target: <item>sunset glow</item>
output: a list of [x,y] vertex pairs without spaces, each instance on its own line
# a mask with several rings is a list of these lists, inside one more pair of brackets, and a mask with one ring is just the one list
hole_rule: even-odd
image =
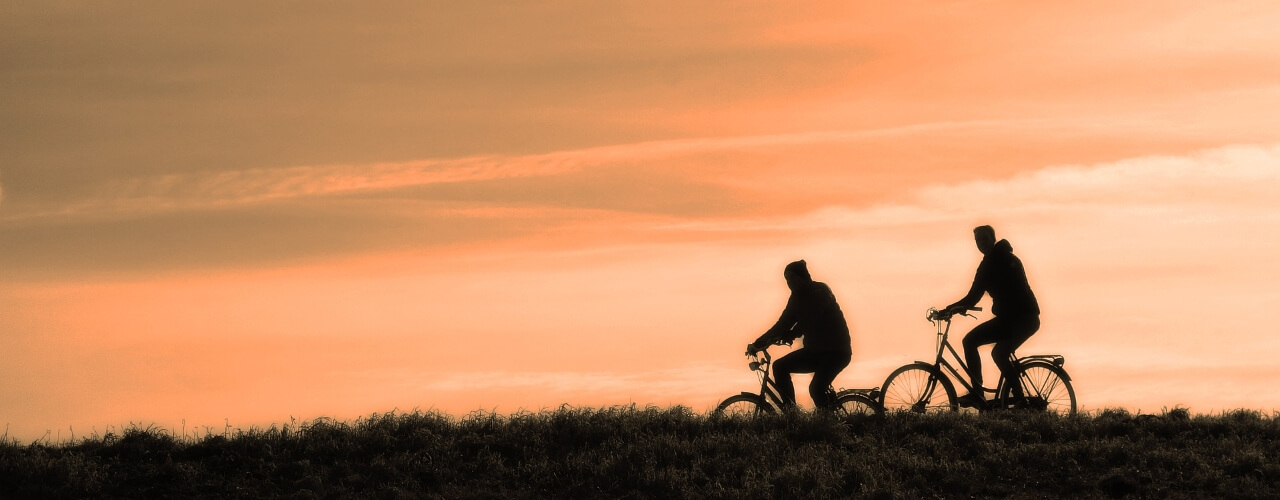
[[962,297],[980,259],[970,229],[986,223],[1014,245],[1043,308],[1043,328],[1018,352],[1064,354],[1083,410],[1119,407],[1148,412],[1180,406],[1204,413],[1240,408],[1280,410],[1280,337],[1270,331],[1280,294],[1280,7],[1270,2],[1034,5],[1017,2],[894,3],[642,2],[279,4],[220,2],[206,5],[0,2],[0,315],[3,319],[0,414],[10,437],[64,439],[138,422],[187,431],[421,408],[455,413],[623,404],[686,405],[700,412],[757,382],[745,366],[742,347],[774,323],[787,299],[782,266],[806,258],[814,278],[831,286],[852,328],[854,355],[836,386],[875,387],[899,364],[930,357],[934,339],[924,311]]

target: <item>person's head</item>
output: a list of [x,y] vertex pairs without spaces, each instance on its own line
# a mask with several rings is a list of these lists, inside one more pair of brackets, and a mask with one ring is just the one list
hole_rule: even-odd
[[993,248],[997,242],[994,230],[990,225],[983,225],[973,228],[974,236],[977,247],[984,255]]
[[812,281],[811,277],[807,268],[806,262],[803,259],[789,263],[785,268],[783,274],[789,288],[794,291],[801,285]]

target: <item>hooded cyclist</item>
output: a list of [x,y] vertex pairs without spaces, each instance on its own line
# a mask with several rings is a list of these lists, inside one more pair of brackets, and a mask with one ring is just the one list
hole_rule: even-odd
[[785,406],[795,408],[795,390],[791,378],[792,373],[814,373],[808,390],[816,406],[826,408],[832,406],[827,391],[838,374],[851,362],[851,337],[845,318],[830,288],[824,283],[812,280],[805,262],[801,260],[787,264],[783,274],[791,294],[779,320],[747,348],[751,352],[759,351],[776,342],[789,341],[803,336],[803,347],[784,356],[773,363],[775,383]]
[[[995,343],[991,354],[995,364],[1008,379],[1014,378],[1011,354],[1040,328],[1040,311],[1037,300],[1029,285],[1022,262],[1013,253],[1011,244],[1006,240],[997,240],[992,226],[984,225],[973,229],[977,248],[984,256],[978,268],[971,288],[966,296],[945,308],[951,312],[963,312],[974,307],[985,293],[991,296],[993,318],[974,327],[963,339],[965,360],[974,390],[960,399],[961,405],[981,407],[986,404],[982,393],[982,370],[978,347]],[[1015,395],[1021,395],[1021,387],[1016,384],[1012,389]]]

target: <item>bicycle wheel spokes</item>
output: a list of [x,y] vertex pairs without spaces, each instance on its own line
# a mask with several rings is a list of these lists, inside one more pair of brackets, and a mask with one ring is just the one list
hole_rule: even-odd
[[956,398],[954,390],[946,380],[939,377],[932,371],[920,365],[909,365],[900,368],[891,374],[886,381],[882,391],[883,408],[887,411],[906,411],[918,413],[953,411],[956,407]]
[[736,395],[728,398],[719,405],[715,410],[715,414],[730,417],[751,417],[766,413],[772,413],[772,408],[766,405],[762,405],[756,397],[748,395]]
[[1013,406],[1046,411],[1062,414],[1073,414],[1076,410],[1076,404],[1074,391],[1069,381],[1056,368],[1046,365],[1032,365],[1024,368],[1019,378],[1022,384],[1024,401],[1009,400]]

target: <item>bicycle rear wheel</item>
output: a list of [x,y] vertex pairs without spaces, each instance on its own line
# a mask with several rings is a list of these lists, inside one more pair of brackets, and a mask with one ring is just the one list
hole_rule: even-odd
[[921,363],[915,363],[898,368],[886,380],[882,389],[882,405],[884,410],[890,412],[902,412],[925,413],[955,411],[958,409],[958,400],[950,381],[939,372],[934,366]]
[[1006,380],[1002,385],[999,397],[1002,408],[1017,408],[1051,412],[1066,415],[1075,414],[1077,406],[1076,397],[1068,375],[1061,367],[1043,361],[1035,361],[1021,364],[1019,378],[1023,392],[1023,397],[1018,397],[1013,390],[1013,385]]
[[743,416],[748,417],[773,413],[773,408],[762,400],[759,396],[751,394],[739,394],[730,397],[720,403],[714,411],[714,415],[719,416],[723,416],[738,417]]
[[875,401],[865,395],[857,393],[847,393],[837,397],[835,410],[837,415],[843,417],[855,415],[879,415],[883,413],[883,408]]

